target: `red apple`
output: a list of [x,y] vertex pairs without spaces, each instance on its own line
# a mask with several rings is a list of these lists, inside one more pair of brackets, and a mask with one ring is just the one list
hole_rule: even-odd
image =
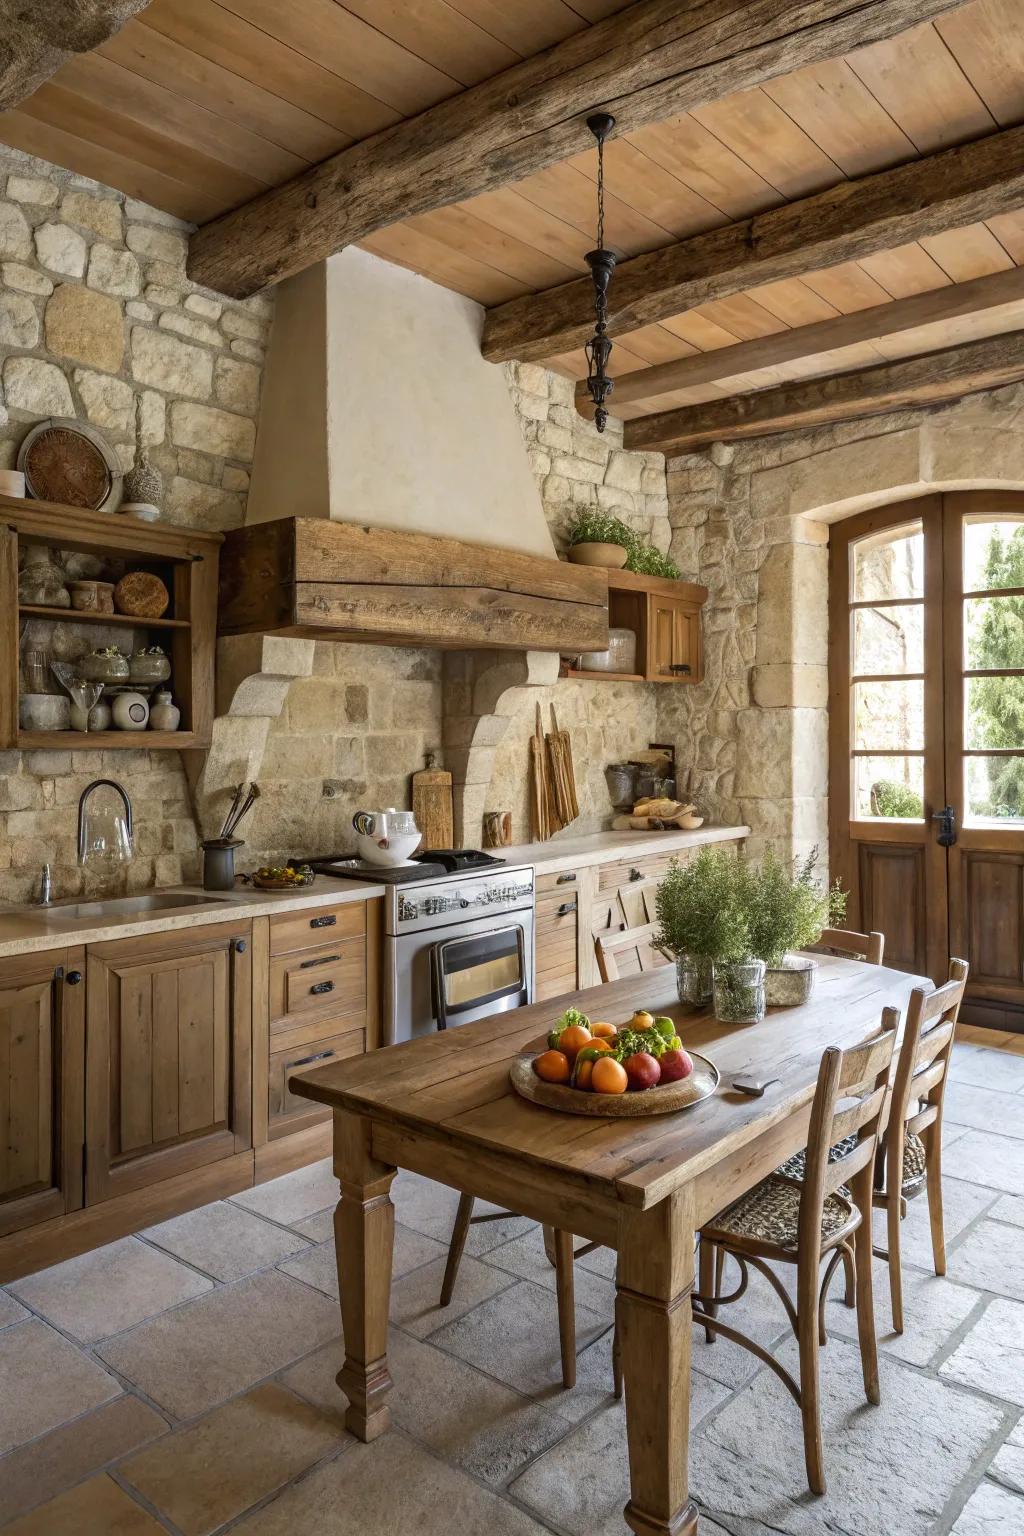
[[638,1052],[625,1059],[624,1065],[629,1081],[629,1089],[633,1091],[642,1091],[656,1086],[661,1079],[662,1073],[658,1059],[648,1052]]
[[662,1082],[676,1082],[684,1079],[692,1073],[694,1065],[691,1058],[685,1049],[680,1048],[676,1050],[669,1050],[663,1053],[659,1062]]

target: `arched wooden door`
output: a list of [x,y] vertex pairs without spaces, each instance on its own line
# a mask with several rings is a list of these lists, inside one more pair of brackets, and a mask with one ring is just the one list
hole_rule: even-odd
[[932,496],[865,513],[832,528],[830,557],[830,867],[850,893],[849,925],[884,931],[888,964],[944,978],[950,953],[965,956],[972,964],[967,1017],[997,1026],[1024,1029],[1024,494],[976,492]]

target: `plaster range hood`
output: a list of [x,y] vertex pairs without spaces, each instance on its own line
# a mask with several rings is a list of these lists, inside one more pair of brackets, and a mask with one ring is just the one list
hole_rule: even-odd
[[468,648],[509,648],[573,652],[605,649],[608,635],[608,578],[603,571],[566,564],[557,557],[503,370],[484,361],[479,350],[484,311],[476,303],[358,249],[350,248],[280,286],[264,379],[259,431],[245,525],[228,534],[221,555],[220,632],[263,632],[311,638]]

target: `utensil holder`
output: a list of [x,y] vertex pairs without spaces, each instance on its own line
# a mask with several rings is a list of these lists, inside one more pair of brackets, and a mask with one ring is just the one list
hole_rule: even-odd
[[240,840],[220,839],[205,840],[202,844],[204,857],[203,866],[203,889],[215,891],[229,891],[235,889],[235,869],[234,860],[236,848],[245,844]]

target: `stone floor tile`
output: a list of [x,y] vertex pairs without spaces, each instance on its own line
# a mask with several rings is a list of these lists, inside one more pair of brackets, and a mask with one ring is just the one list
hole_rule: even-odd
[[956,1144],[955,1169],[957,1178],[1006,1193],[1017,1194],[1024,1186],[1024,1142],[1013,1138],[982,1131],[970,1130]]
[[123,1395],[57,1429],[0,1459],[0,1510],[8,1521],[50,1500],[146,1442],[166,1433],[167,1423],[147,1405],[131,1395]]
[[396,1210],[396,1219],[403,1225],[432,1238],[448,1248],[459,1199],[457,1191],[414,1173],[401,1170],[391,1186],[391,1198]]
[[[822,1416],[829,1492],[821,1498],[810,1498],[806,1485],[800,1414],[781,1381],[767,1369],[707,1424],[691,1446],[690,1487],[716,1520],[750,1519],[786,1536],[831,1536],[836,1531],[878,1536],[930,1536],[944,1505],[1002,1421],[1003,1410],[891,1359],[881,1358],[882,1404],[874,1408],[865,1405],[859,1351],[855,1345],[834,1337],[827,1348],[827,1368],[822,1373]],[[795,1342],[783,1351],[783,1363],[794,1372],[797,1368]]]
[[[943,1177],[944,1223],[947,1255],[962,1231],[999,1198],[993,1189],[967,1183],[959,1178]],[[901,1225],[901,1249],[903,1265],[924,1269],[934,1274],[929,1213],[927,1195],[923,1192],[908,1203],[906,1216]],[[874,1215],[874,1240],[883,1247],[887,1246],[885,1211],[875,1210]],[[951,1158],[946,1161],[946,1168],[953,1166]]]
[[[509,1214],[503,1219],[473,1224],[467,1236],[465,1252],[479,1258],[500,1246],[540,1229],[530,1219],[514,1214]],[[496,1213],[503,1208],[478,1199],[473,1214]]]
[[981,1317],[940,1370],[941,1376],[1024,1407],[1024,1304],[998,1298],[991,1302]]
[[[434,1334],[433,1343],[527,1395],[557,1402],[559,1411],[578,1418],[570,1405],[573,1394],[562,1392],[556,1302],[552,1291],[522,1280]],[[608,1325],[609,1319],[578,1303],[576,1309],[577,1352],[584,1351]],[[610,1375],[605,1385],[605,1392],[611,1388]]]
[[[964,1323],[981,1300],[978,1292],[934,1275],[906,1269],[903,1276],[904,1332],[899,1335],[892,1330],[888,1264],[876,1258],[873,1269],[874,1308],[879,1349],[909,1364],[926,1366]],[[857,1339],[857,1313],[845,1307],[838,1295],[827,1307],[827,1325],[829,1332],[853,1340]],[[823,1369],[827,1368],[828,1354],[823,1359]]]
[[979,1046],[958,1043],[955,1047],[950,1070],[950,1081],[974,1085],[1006,1093],[1014,1093],[1024,1087],[1024,1057],[1016,1056],[1006,1052],[998,1052]]
[[0,1289],[0,1329],[6,1328],[12,1324],[26,1319],[29,1315],[26,1309],[6,1290]]
[[[332,1239],[314,1248],[310,1248],[279,1265],[281,1270],[339,1300],[339,1289],[334,1241]],[[445,1257],[445,1250],[433,1240],[396,1223],[392,1275],[393,1283],[414,1270]]]
[[334,1216],[337,1206],[335,1202],[324,1209],[302,1219],[291,1223],[291,1229],[305,1237],[312,1243],[318,1245],[331,1239],[334,1234]]
[[[575,1536],[618,1536],[626,1530],[621,1511],[630,1493],[624,1407],[614,1400],[569,1434],[526,1469],[510,1486],[510,1492],[540,1517]],[[710,1410],[730,1396],[727,1388],[695,1375],[691,1400],[691,1434]],[[702,1519],[700,1527],[701,1536],[709,1529]]]
[[952,1529],[951,1536],[1019,1536],[1024,1529],[1024,1498],[988,1481],[983,1481],[972,1495]]
[[302,1238],[254,1215],[227,1199],[191,1211],[148,1229],[142,1235],[149,1241],[221,1282],[231,1282],[253,1272],[276,1264],[308,1246]]
[[390,1320],[417,1337],[426,1337],[514,1283],[510,1275],[465,1255],[461,1263],[453,1297],[447,1308],[441,1308],[439,1299],[445,1264],[444,1260],[438,1259],[409,1273],[392,1284]]
[[614,1249],[600,1247],[584,1255],[577,1260],[577,1267],[588,1269],[610,1280],[614,1280],[616,1273],[617,1255]]
[[1018,1094],[1009,1094],[994,1087],[984,1087],[959,1081],[950,1081],[947,1086],[944,1104],[944,1121],[996,1133],[1017,1139],[1024,1139],[1024,1103]]
[[177,1418],[191,1418],[282,1368],[338,1332],[338,1307],[333,1301],[274,1269],[218,1289],[180,1308],[145,1322],[101,1346],[98,1354],[151,1399]]
[[394,1422],[445,1461],[462,1468],[492,1487],[502,1487],[529,1461],[566,1433],[571,1423],[557,1412],[557,1404],[541,1405],[431,1345],[394,1330],[387,1357],[395,1385],[391,1400]]
[[548,1532],[529,1516],[461,1472],[442,1463],[402,1434],[394,1430],[367,1446],[359,1443],[279,1495],[269,1506],[245,1519],[234,1529],[242,1536],[295,1536],[299,1532],[315,1532],[317,1536],[393,1536],[412,1531],[421,1536],[548,1536]]
[[11,1290],[17,1297],[64,1332],[84,1343],[95,1343],[212,1289],[212,1281],[165,1254],[157,1251],[135,1237],[127,1237],[11,1283]]
[[1009,1225],[995,1220],[984,1220],[975,1227],[948,1258],[948,1273],[952,1279],[1024,1302],[1024,1226]]
[[1019,1444],[1007,1443],[1000,1449],[988,1470],[990,1476],[996,1481],[1013,1492],[1024,1495],[1024,1441]]
[[5,1536],[165,1536],[165,1528],[109,1477],[103,1474],[64,1493],[5,1527]]
[[1024,1196],[1001,1196],[988,1213],[992,1219],[1010,1223],[1017,1226],[1024,1227]]
[[39,1319],[30,1319],[4,1330],[0,1336],[0,1455],[122,1394],[121,1385],[95,1361]]
[[[773,1342],[790,1336],[791,1330],[787,1315],[779,1298],[762,1275],[750,1267],[748,1289],[741,1299],[722,1308],[720,1313],[722,1321],[746,1334],[765,1347],[771,1346]],[[734,1388],[750,1380],[762,1365],[751,1352],[723,1337],[708,1344],[702,1327],[695,1326],[693,1334],[692,1360],[695,1367],[713,1379]],[[737,1288],[741,1274],[730,1256],[723,1271],[722,1294],[728,1294]],[[777,1265],[775,1270],[791,1294],[795,1296],[795,1265]]]
[[277,1384],[266,1383],[220,1407],[191,1426],[167,1436],[120,1465],[119,1475],[186,1536],[207,1536],[225,1522],[234,1519],[347,1442],[327,1417]]
[[343,1423],[348,1400],[337,1384],[336,1378],[344,1363],[345,1354],[343,1336],[339,1334],[281,1373],[276,1379],[290,1391],[310,1402],[329,1418],[335,1429],[345,1433]]
[[[534,1225],[529,1232],[488,1252],[485,1257],[486,1262],[551,1290],[556,1289],[556,1271],[548,1259],[544,1247],[543,1230]],[[604,1277],[577,1264],[574,1269],[575,1300],[599,1312],[605,1313],[610,1322],[614,1308],[615,1285]]]
[[338,1182],[333,1173],[331,1159],[325,1159],[246,1190],[230,1197],[231,1202],[279,1224],[289,1226],[337,1204],[339,1197]]

